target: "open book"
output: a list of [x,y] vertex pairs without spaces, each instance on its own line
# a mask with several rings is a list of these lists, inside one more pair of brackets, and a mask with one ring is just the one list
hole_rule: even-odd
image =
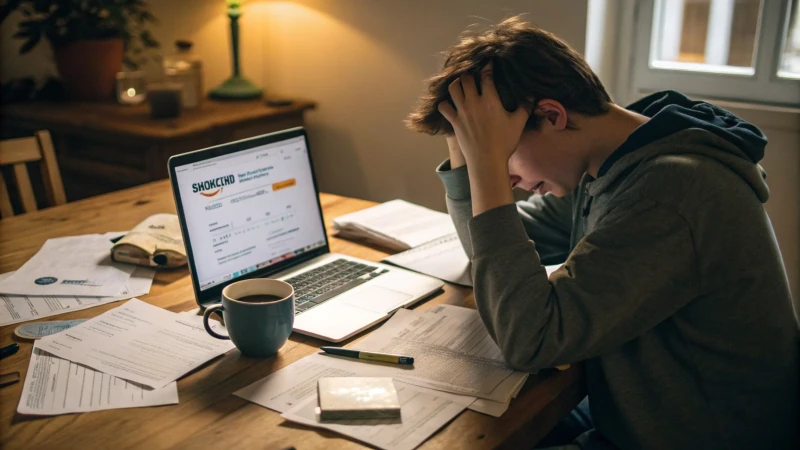
[[[383,262],[432,276],[451,283],[472,287],[470,261],[464,251],[449,215],[398,199],[387,202],[334,219],[334,227],[339,237],[372,242],[389,249],[402,252],[385,258]],[[561,265],[545,266],[548,276],[558,269]]]
[[369,241],[391,250],[398,251],[404,251],[455,233],[456,231],[449,215],[398,199],[387,202],[334,219],[333,224],[338,236],[343,238]]
[[334,220],[334,227],[339,237],[375,243],[385,248],[401,252],[383,260],[383,262],[399,266],[457,284],[471,286],[470,263],[459,241],[455,228],[449,215],[398,199],[340,217]]

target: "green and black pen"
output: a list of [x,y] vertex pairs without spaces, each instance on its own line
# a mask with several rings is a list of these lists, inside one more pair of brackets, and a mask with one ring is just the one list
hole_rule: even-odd
[[414,365],[414,358],[412,357],[391,354],[368,352],[343,348],[327,346],[322,346],[321,350],[329,354],[365,360],[385,362],[406,365]]

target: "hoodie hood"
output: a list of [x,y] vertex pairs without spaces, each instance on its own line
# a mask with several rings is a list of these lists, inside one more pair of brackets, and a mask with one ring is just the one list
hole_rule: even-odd
[[[598,172],[598,179],[592,183],[591,191],[601,192],[620,176],[628,172],[631,167],[646,159],[662,155],[692,153],[716,159],[741,176],[751,187],[763,203],[768,197],[768,189],[764,180],[766,175],[757,163],[763,158],[767,139],[757,127],[716,106],[706,102],[694,101],[675,91],[663,91],[648,96],[628,106],[627,109],[649,117],[649,121],[637,128],[619,148],[603,163]],[[682,139],[664,139],[680,133]],[[668,145],[659,145],[660,140],[670,141]]]

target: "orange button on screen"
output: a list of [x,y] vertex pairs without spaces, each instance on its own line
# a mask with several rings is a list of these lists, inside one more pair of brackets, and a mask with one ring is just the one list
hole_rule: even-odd
[[296,179],[292,178],[292,179],[285,180],[280,182],[274,183],[272,187],[274,192],[275,191],[279,191],[278,190],[294,186],[296,185]]

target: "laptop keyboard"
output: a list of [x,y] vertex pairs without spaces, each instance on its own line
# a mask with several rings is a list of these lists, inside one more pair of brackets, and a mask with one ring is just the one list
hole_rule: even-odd
[[337,259],[291,278],[284,280],[293,286],[295,290],[295,316],[316,306],[340,294],[387,272],[389,270],[344,259]]

